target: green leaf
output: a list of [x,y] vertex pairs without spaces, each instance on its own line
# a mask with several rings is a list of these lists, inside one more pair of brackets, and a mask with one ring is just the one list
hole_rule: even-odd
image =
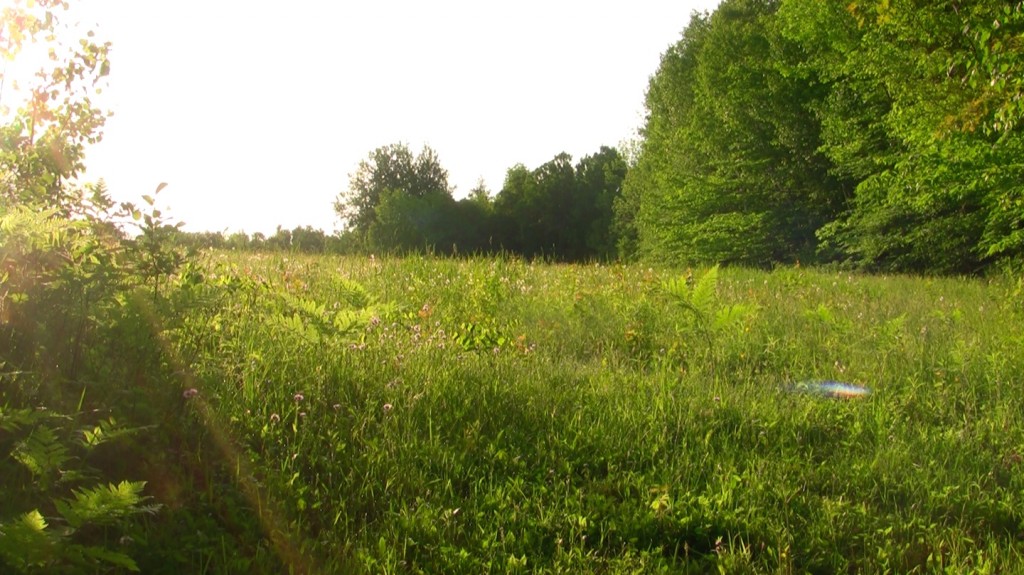
[[719,266],[715,265],[706,272],[695,285],[692,296],[692,302],[693,306],[706,315],[710,315],[713,309],[717,295],[717,283]]
[[36,410],[29,408],[13,409],[0,406],[0,430],[7,432],[15,432],[23,427],[33,425],[49,415],[45,412]]
[[742,321],[751,315],[754,310],[753,306],[742,304],[734,304],[736,305],[725,306],[717,311],[713,325],[715,331],[725,329]]
[[16,445],[12,452],[12,457],[27,468],[37,481],[47,484],[54,478],[61,468],[69,459],[68,451],[52,429],[46,426],[39,426],[27,437]]
[[44,518],[38,510],[33,510],[33,511],[23,514],[19,521],[20,525],[32,531],[39,532],[43,532],[48,526]]
[[149,427],[126,428],[119,425],[115,418],[111,417],[106,420],[102,420],[95,426],[87,427],[81,429],[82,437],[79,441],[85,448],[93,448],[101,444],[120,437],[133,434]]
[[134,560],[126,554],[101,547],[95,546],[83,547],[80,550],[85,556],[118,566],[133,572],[138,572],[139,568]]
[[0,522],[0,565],[7,566],[14,566],[19,572],[42,572],[38,569],[52,564],[55,553],[55,534],[51,531],[46,531],[48,526],[42,514],[38,510],[34,510],[19,516],[16,520],[9,523]]
[[666,293],[685,303],[689,303],[691,298],[690,289],[688,283],[688,277],[681,277],[668,280],[663,283],[662,286]]
[[339,299],[355,309],[364,309],[372,303],[372,298],[363,286],[356,282],[348,280],[341,280],[338,284],[338,295]]
[[145,486],[145,481],[133,482],[123,481],[119,485],[108,484],[74,491],[74,499],[54,502],[58,511],[72,527],[78,528],[87,523],[101,525],[110,525],[128,515],[155,510],[155,508],[141,506],[144,498],[141,494]]

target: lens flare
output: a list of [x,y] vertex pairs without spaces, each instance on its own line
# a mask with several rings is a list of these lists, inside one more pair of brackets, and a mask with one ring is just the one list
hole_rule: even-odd
[[829,380],[807,380],[793,384],[789,387],[789,391],[803,394],[842,399],[850,399],[866,397],[871,394],[871,390],[867,387],[841,382]]

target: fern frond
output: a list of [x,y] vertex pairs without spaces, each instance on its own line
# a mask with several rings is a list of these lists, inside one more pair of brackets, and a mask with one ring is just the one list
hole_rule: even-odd
[[362,285],[354,281],[342,279],[338,283],[338,293],[339,299],[354,309],[359,310],[366,308],[373,303],[373,299]]
[[55,501],[56,508],[70,526],[76,529],[87,523],[99,525],[110,525],[128,515],[155,510],[155,508],[140,506],[146,498],[141,494],[145,486],[145,481],[132,482],[123,481],[117,485],[111,484],[73,491],[74,499]]
[[78,548],[76,550],[86,557],[126,569],[132,572],[139,572],[139,568],[134,560],[126,554],[97,546],[73,546]]
[[717,264],[706,271],[702,277],[697,282],[692,292],[691,301],[692,305],[703,314],[707,316],[713,313],[717,297],[717,290],[719,266]]
[[720,308],[715,316],[715,319],[712,325],[712,330],[719,331],[724,330],[745,320],[756,312],[756,306],[741,304],[735,304]]
[[48,525],[41,513],[37,509],[23,514],[13,521],[7,522],[0,522],[0,557],[8,564],[22,571],[27,572],[44,566],[51,561],[56,549],[56,535],[47,530]]
[[13,409],[0,406],[0,431],[12,433],[22,428],[34,425],[48,417],[47,412],[35,410],[31,408]]
[[61,470],[64,465],[70,458],[67,447],[60,441],[53,429],[44,425],[35,428],[30,435],[16,445],[13,450],[12,457],[27,468],[37,480],[48,483],[51,477]]
[[662,288],[667,294],[684,303],[689,304],[691,300],[691,296],[690,287],[686,277],[679,277],[663,281]]

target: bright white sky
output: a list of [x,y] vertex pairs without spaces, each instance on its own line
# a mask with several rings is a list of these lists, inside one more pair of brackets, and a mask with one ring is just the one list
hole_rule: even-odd
[[207,0],[79,0],[77,13],[97,23],[98,39],[112,41],[112,73],[101,103],[116,114],[108,121],[103,142],[87,153],[88,180],[104,178],[116,200],[135,200],[168,181],[159,201],[190,230],[222,230],[272,233],[278,224],[290,228],[304,224],[331,231],[338,226],[331,204],[359,163],[376,147],[405,141],[417,154],[424,143],[436,150],[458,198],[464,196],[482,177],[493,195],[500,190],[506,170],[517,162],[533,169],[564,150],[577,159],[630,137],[642,121],[644,92],[664,50],[678,39],[693,10],[713,10],[718,0],[665,1],[523,0],[497,3],[466,0],[315,1]]

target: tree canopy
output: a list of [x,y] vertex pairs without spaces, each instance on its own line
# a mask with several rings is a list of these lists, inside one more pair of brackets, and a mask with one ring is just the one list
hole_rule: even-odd
[[519,163],[508,170],[501,190],[493,198],[482,181],[464,198],[455,201],[447,181],[447,172],[441,165],[435,152],[427,147],[415,158],[404,144],[392,144],[373,151],[350,178],[349,188],[335,202],[336,211],[347,223],[346,234],[354,234],[366,249],[400,252],[428,250],[438,253],[489,253],[507,251],[532,257],[541,256],[568,261],[615,257],[616,234],[612,212],[628,167],[617,149],[606,147],[574,164],[570,154],[562,153],[533,170]]
[[349,188],[340,194],[335,203],[335,210],[348,227],[361,233],[368,233],[372,226],[379,221],[378,209],[390,193],[414,198],[451,197],[447,171],[442,167],[435,151],[426,145],[415,157],[406,144],[397,143],[376,148],[359,165],[354,173],[349,175]]
[[810,0],[725,0],[713,14],[695,15],[679,42],[667,51],[648,89],[641,150],[625,181],[618,219],[632,224],[626,248],[648,257],[669,261],[730,262],[760,265],[783,261],[841,261],[864,268],[949,273],[975,272],[1001,259],[1019,258],[1022,252],[1021,129],[1022,4],[988,0],[961,7],[959,3],[910,1],[833,3]]

